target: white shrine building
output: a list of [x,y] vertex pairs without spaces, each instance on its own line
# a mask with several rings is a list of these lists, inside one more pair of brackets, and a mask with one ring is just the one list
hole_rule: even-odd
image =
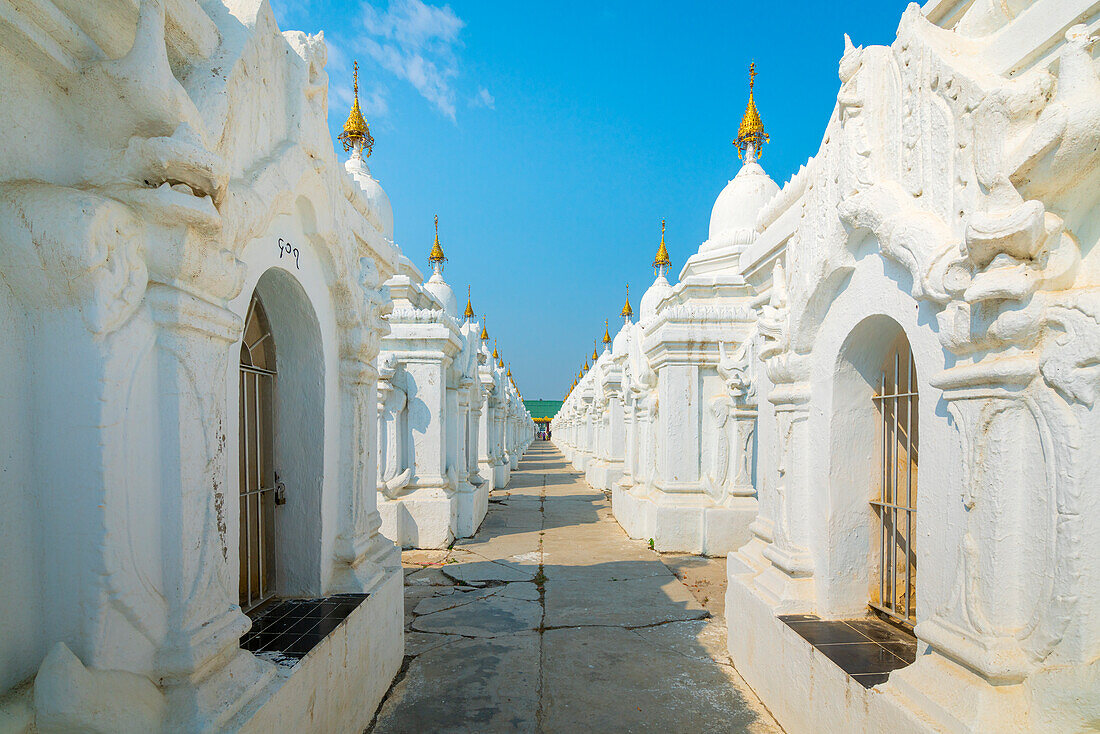
[[[482,472],[517,460],[534,432],[511,378],[488,360],[487,336],[471,318],[461,324],[445,283],[427,282],[394,242],[390,201],[365,164],[374,144],[356,100],[341,138],[352,157],[341,167],[329,133],[324,38],[279,30],[264,0],[163,0],[33,3],[0,0],[0,119],[7,134],[0,167],[0,420],[3,450],[0,500],[0,729],[39,732],[362,731],[402,663],[402,577],[392,507],[404,465],[413,468],[408,486],[442,489],[449,504],[449,535],[471,534],[484,514],[487,488],[502,476]],[[400,368],[416,460],[391,461],[389,413]],[[323,618],[311,633],[280,647],[271,610]],[[393,347],[415,329],[427,330],[413,357],[393,359]]]
[[[787,731],[1082,732],[1100,722],[1100,492],[1099,415],[1094,407],[1100,383],[1100,276],[1093,252],[1100,232],[1100,76],[1095,58],[1100,3],[1051,0],[1012,2],[933,0],[906,9],[892,46],[856,47],[848,40],[839,64],[840,92],[818,153],[781,189],[770,180],[759,161],[767,136],[751,96],[737,139],[744,163],[713,206],[709,237],[687,261],[675,286],[664,277],[670,263],[663,239],[637,324],[628,303],[613,346],[582,371],[552,425],[553,439],[595,486],[613,486],[615,516],[632,537],[653,538],[656,548],[727,556],[729,648],[735,666]],[[853,630],[883,619],[912,634],[914,655],[874,680],[848,672],[804,631],[838,624]]]
[[379,451],[381,474],[378,490],[383,534],[405,548],[446,548],[457,538],[473,536],[486,514],[490,489],[506,486],[509,474],[534,436],[534,424],[496,348],[489,354],[487,326],[477,321],[470,298],[460,316],[456,296],[443,277],[446,258],[439,240],[437,219],[435,240],[428,260],[434,274],[423,284],[418,274],[397,273],[385,283],[393,298],[389,333],[383,340],[380,361],[382,373],[379,426]]

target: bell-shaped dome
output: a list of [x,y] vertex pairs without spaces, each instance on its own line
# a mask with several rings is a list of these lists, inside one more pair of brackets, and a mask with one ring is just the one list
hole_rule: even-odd
[[374,179],[364,160],[359,157],[351,157],[345,164],[345,168],[352,176],[363,193],[364,198],[367,204],[367,220],[387,239],[393,241],[393,219],[392,206],[388,196],[378,181]]
[[779,190],[779,186],[769,177],[758,162],[764,144],[770,142],[770,137],[766,132],[754,99],[755,63],[750,65],[749,100],[734,144],[744,162],[741,169],[722,191],[716,201],[712,210],[708,240],[699,250],[704,251],[733,246],[751,244],[755,238],[755,223],[760,210]]
[[666,297],[672,293],[672,287],[662,273],[656,278],[654,282],[642,297],[640,304],[640,322],[649,322],[656,313],[658,304]]
[[712,210],[708,240],[703,249],[714,249],[731,245],[750,244],[759,210],[779,191],[779,187],[755,160],[748,159],[734,178],[730,180],[718,197]]
[[361,112],[358,97],[358,64],[354,62],[354,103],[339,138],[345,151],[352,154],[344,167],[352,176],[362,191],[367,204],[366,218],[387,239],[393,241],[393,221],[392,208],[389,198],[377,180],[373,178],[365,160],[372,152],[374,140],[370,133],[369,128]]
[[427,291],[434,295],[443,304],[445,312],[452,317],[457,319],[459,316],[459,308],[457,299],[452,289],[444,280],[442,276],[439,272],[435,272],[427,282],[424,287]]
[[613,339],[611,352],[614,359],[628,354],[630,334],[633,325],[629,322],[626,322]]

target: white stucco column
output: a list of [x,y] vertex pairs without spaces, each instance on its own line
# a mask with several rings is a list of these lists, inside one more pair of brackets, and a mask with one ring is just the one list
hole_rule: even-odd
[[700,414],[698,365],[678,363],[664,365],[658,372],[658,398],[661,407],[657,429],[661,439],[657,442],[658,454],[659,487],[666,492],[697,489],[700,478]]
[[[155,680],[159,681],[168,702],[168,728],[191,728],[197,720],[212,724],[221,715],[212,702],[242,697],[248,687],[271,675],[270,666],[238,647],[239,638],[251,624],[237,605],[228,562],[225,512],[226,494],[235,502],[236,488],[225,492],[229,456],[216,427],[224,424],[227,353],[235,349],[241,326],[240,318],[223,307],[169,286],[153,285],[145,295],[156,331],[153,404],[158,420],[145,428],[158,450],[155,488],[157,493],[159,546],[144,549],[159,558],[159,573],[172,582],[163,584],[155,598],[130,599],[141,611],[142,625],[164,631],[152,661]],[[194,538],[221,537],[221,542],[194,543]],[[202,684],[194,680],[202,670]]]
[[410,357],[403,364],[407,377],[408,410],[409,422],[413,443],[412,450],[414,471],[411,486],[418,488],[422,487],[443,488],[447,486],[446,471],[447,426],[445,420],[447,404],[446,372],[450,359],[441,353]]
[[[771,565],[753,581],[758,593],[777,609],[777,613],[803,613],[814,608],[815,598],[812,578],[814,566],[810,549],[813,543],[811,535],[813,523],[806,510],[814,505],[809,499],[812,491],[806,471],[809,462],[808,449],[809,383],[778,383],[767,398],[774,406],[776,431],[775,490],[778,497],[777,516],[771,529],[772,536],[762,553]],[[764,530],[763,524],[756,523],[753,531]]]

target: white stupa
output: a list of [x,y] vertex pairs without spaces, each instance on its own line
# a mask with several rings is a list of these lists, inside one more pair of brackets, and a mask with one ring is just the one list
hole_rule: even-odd
[[754,100],[755,64],[750,67],[750,92],[747,106],[734,144],[743,163],[735,177],[729,181],[717,198],[712,209],[708,238],[686,264],[681,275],[681,280],[697,275],[705,275],[735,267],[740,254],[757,239],[756,221],[762,208],[779,192],[780,188],[768,175],[759,162],[763,144],[769,141]]
[[625,302],[621,314],[623,321],[623,325],[613,339],[611,351],[613,357],[621,357],[627,354],[630,332],[632,326],[631,319],[633,315],[633,310],[629,301],[629,286],[627,286],[627,293]]
[[672,293],[672,287],[665,274],[671,263],[664,240],[665,226],[665,220],[661,222],[661,237],[660,244],[653,263],[656,278],[653,283],[643,296],[640,302],[640,314],[639,323],[648,323],[655,315],[659,303]]
[[362,191],[367,204],[366,218],[388,241],[393,241],[393,219],[392,206],[388,196],[380,184],[372,175],[365,161],[372,153],[374,141],[360,109],[358,97],[357,62],[354,62],[354,102],[342,132],[338,137],[342,142],[345,150],[351,154],[345,165],[345,169],[354,179]]
[[434,272],[425,285],[425,290],[431,293],[443,304],[445,312],[456,320],[459,316],[458,303],[453,291],[443,278],[443,271],[446,258],[441,247],[438,234],[438,216],[435,215],[435,240],[429,258],[429,262]]

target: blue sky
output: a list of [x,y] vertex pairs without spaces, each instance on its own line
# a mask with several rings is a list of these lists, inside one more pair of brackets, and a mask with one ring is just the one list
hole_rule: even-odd
[[857,45],[891,44],[906,2],[888,0],[851,3],[799,2],[627,3],[470,1],[436,5],[414,0],[270,0],[282,30],[323,31],[329,44],[330,126],[337,135],[350,107],[352,58],[360,62],[360,100],[376,143],[369,165],[392,199],[397,243],[426,273],[433,214],[439,214],[441,243],[449,260],[444,275],[464,303],[466,284],[472,285],[474,309],[488,316],[488,325],[525,398],[561,399],[609,318],[614,335],[627,281],[634,306],[650,283],[662,216],[668,220],[666,239],[675,274],[706,238],[712,202],[740,165],[732,144],[747,101],[749,62],[757,62],[756,101],[771,140],[761,162],[780,186],[817,150],[838,90],[837,67],[846,31]]

